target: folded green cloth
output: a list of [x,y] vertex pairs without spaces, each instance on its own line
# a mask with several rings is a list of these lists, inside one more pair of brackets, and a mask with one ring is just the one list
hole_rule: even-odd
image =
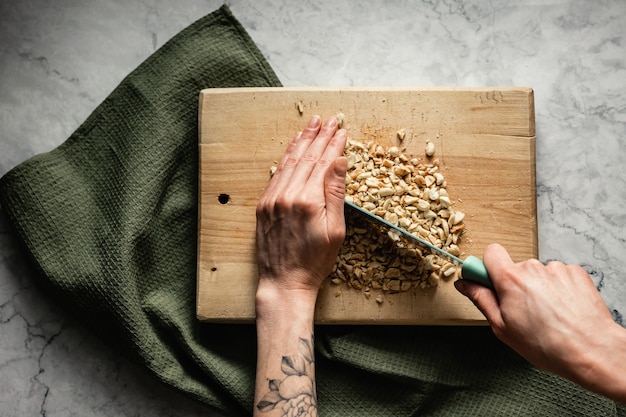
[[[195,319],[197,205],[197,106],[199,90],[210,87],[279,86],[279,81],[243,28],[225,6],[182,31],[131,73],[66,142],[54,150],[24,162],[0,179],[0,202],[46,288],[82,322],[113,347],[146,367],[163,382],[231,415],[250,415],[253,405],[256,336],[254,326],[202,324]],[[317,371],[320,414],[326,416],[605,416],[626,415],[624,407],[587,392],[562,379],[533,368],[494,338],[488,328],[324,326],[316,328]]]

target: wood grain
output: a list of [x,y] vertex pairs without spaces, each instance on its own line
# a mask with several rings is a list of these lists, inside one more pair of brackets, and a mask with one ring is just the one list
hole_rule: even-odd
[[[254,320],[254,296],[257,278],[255,259],[255,205],[269,181],[269,168],[279,160],[296,131],[303,129],[312,115],[318,114],[325,118],[342,111],[349,137],[365,141],[372,140],[386,146],[397,143],[396,130],[406,128],[405,153],[424,158],[424,147],[427,140],[434,142],[441,172],[445,175],[454,208],[466,213],[465,223],[467,231],[459,245],[464,254],[481,256],[487,244],[494,242],[504,244],[515,261],[537,256],[537,234],[535,180],[535,130],[533,91],[527,88],[425,89],[385,89],[238,88],[202,90],[199,101],[199,209],[197,317],[206,321],[249,322]],[[451,282],[442,282],[437,288],[384,295],[384,303],[375,302],[376,291],[369,300],[360,291],[326,282],[320,292],[316,309],[316,323],[405,324],[486,324],[483,316],[466,298],[457,293]],[[297,103],[302,103],[303,113],[298,112]]]

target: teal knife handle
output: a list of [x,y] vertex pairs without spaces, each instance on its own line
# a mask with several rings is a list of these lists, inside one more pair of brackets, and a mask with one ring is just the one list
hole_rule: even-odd
[[463,264],[461,272],[462,278],[475,282],[491,289],[494,289],[493,284],[490,278],[487,270],[482,260],[474,256],[469,256],[463,260]]

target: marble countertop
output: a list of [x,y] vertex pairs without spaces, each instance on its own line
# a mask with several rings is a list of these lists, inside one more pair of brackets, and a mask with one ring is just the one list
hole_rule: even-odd
[[[455,0],[350,2],[346,0],[294,2],[275,0],[233,0],[226,3],[249,32],[286,86],[526,86],[534,88],[537,132],[537,196],[540,258],[581,264],[590,272],[616,320],[623,325],[626,308],[626,212],[623,208],[626,201],[626,105],[626,5],[623,0],[571,1]],[[123,2],[119,1],[26,0],[0,3],[0,176],[30,157],[60,145],[130,71],[184,27],[222,5],[223,1],[201,0]],[[151,376],[122,359],[92,337],[37,287],[33,275],[4,218],[0,213],[0,387],[0,415],[5,416],[214,415],[210,410],[155,382]]]

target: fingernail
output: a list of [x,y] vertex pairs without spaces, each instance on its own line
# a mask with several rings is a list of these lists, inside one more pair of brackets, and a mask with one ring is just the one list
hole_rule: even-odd
[[313,129],[317,128],[320,124],[321,123],[321,119],[320,116],[316,115],[314,115],[310,121],[307,127]]
[[335,117],[331,117],[326,121],[325,126],[325,127],[329,127],[331,128],[337,125],[337,121]]
[[463,294],[465,294],[466,289],[466,285],[464,281],[462,280],[458,280],[454,282],[454,285],[457,290]]

